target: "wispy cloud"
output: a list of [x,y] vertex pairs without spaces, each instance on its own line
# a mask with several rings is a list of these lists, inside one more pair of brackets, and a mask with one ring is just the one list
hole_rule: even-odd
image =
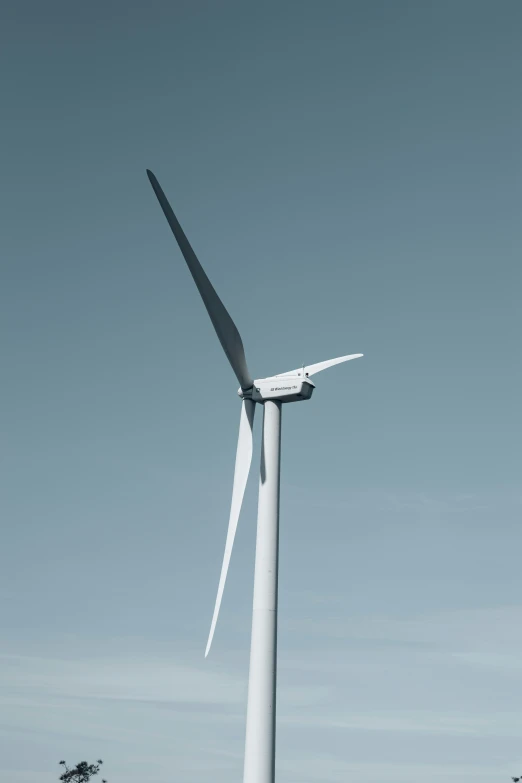
[[328,493],[320,492],[317,488],[303,487],[294,484],[286,487],[292,504],[327,509],[360,511],[365,513],[380,512],[417,512],[430,514],[451,515],[468,514],[472,512],[503,509],[516,510],[522,506],[522,495],[518,489],[506,489],[502,491],[446,491],[432,492],[406,489],[402,490],[391,490],[378,487],[363,490],[340,488],[329,488]]
[[244,695],[244,682],[228,673],[217,673],[204,667],[190,667],[160,658],[135,658],[128,656],[103,659],[64,660],[40,657],[5,655],[0,657],[0,686],[13,692],[38,694],[42,696],[62,696],[79,698],[120,699],[139,701],[214,704],[228,704],[239,703]]
[[[299,780],[305,783],[344,783],[348,780],[355,780],[361,783],[417,783],[422,780],[439,781],[446,783],[462,783],[466,781],[482,780],[488,783],[499,778],[499,765],[453,764],[411,764],[392,762],[351,763],[330,755],[311,755],[303,753],[299,759],[289,759],[281,760],[278,766],[280,771],[287,776],[288,781]],[[510,768],[505,766],[505,774],[509,775]]]
[[380,644],[400,645],[459,653],[497,652],[503,654],[522,647],[522,604],[515,605],[435,611],[405,615],[382,615],[348,616],[335,610],[335,606],[321,618],[304,618],[293,620],[286,625],[289,631],[317,635],[322,638],[343,639],[348,643],[359,641],[373,642],[376,650]]
[[478,715],[474,713],[446,713],[435,711],[409,710],[411,711],[394,710],[382,711],[376,710],[364,712],[341,713],[330,717],[323,715],[288,715],[281,718],[282,723],[293,726],[307,726],[325,729],[353,729],[371,731],[416,734],[421,733],[454,736],[499,737],[519,737],[522,732],[522,711]]

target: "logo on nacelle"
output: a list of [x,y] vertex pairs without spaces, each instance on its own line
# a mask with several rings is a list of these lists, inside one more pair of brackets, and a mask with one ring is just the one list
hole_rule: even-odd
[[299,388],[296,386],[298,385],[292,385],[294,386],[282,387],[272,387],[270,390],[271,392],[285,390],[290,390]]

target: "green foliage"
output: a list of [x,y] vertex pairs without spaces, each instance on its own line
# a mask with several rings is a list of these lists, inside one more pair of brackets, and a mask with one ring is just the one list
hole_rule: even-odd
[[[58,779],[64,783],[88,783],[92,777],[98,774],[103,761],[100,759],[94,764],[89,764],[85,761],[81,761],[73,768],[69,768],[64,760],[60,761],[59,764],[65,768],[65,772]],[[107,781],[103,778],[101,783],[107,783]]]

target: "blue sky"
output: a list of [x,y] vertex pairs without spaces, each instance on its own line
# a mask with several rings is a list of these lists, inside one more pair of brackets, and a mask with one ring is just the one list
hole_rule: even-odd
[[0,616],[0,782],[35,783],[59,778],[58,761],[103,758],[109,783],[226,783],[241,780],[255,534],[256,476],[250,480],[213,650],[203,659],[225,539],[239,414],[238,388],[144,173],[155,171],[211,279],[242,332],[250,368],[257,377],[356,351],[365,357],[320,375],[310,403],[285,407],[283,425],[277,783],[460,783],[502,780],[522,771],[522,666],[520,374],[521,7],[517,0],[273,2],[66,2],[30,0],[2,7],[2,139],[0,334],[2,362]]

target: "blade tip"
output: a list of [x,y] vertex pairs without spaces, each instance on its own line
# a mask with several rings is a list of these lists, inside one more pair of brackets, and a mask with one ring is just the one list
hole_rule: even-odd
[[211,648],[213,640],[213,630],[215,629],[212,629],[207,640],[207,641],[205,652],[205,656],[203,657],[207,658]]

